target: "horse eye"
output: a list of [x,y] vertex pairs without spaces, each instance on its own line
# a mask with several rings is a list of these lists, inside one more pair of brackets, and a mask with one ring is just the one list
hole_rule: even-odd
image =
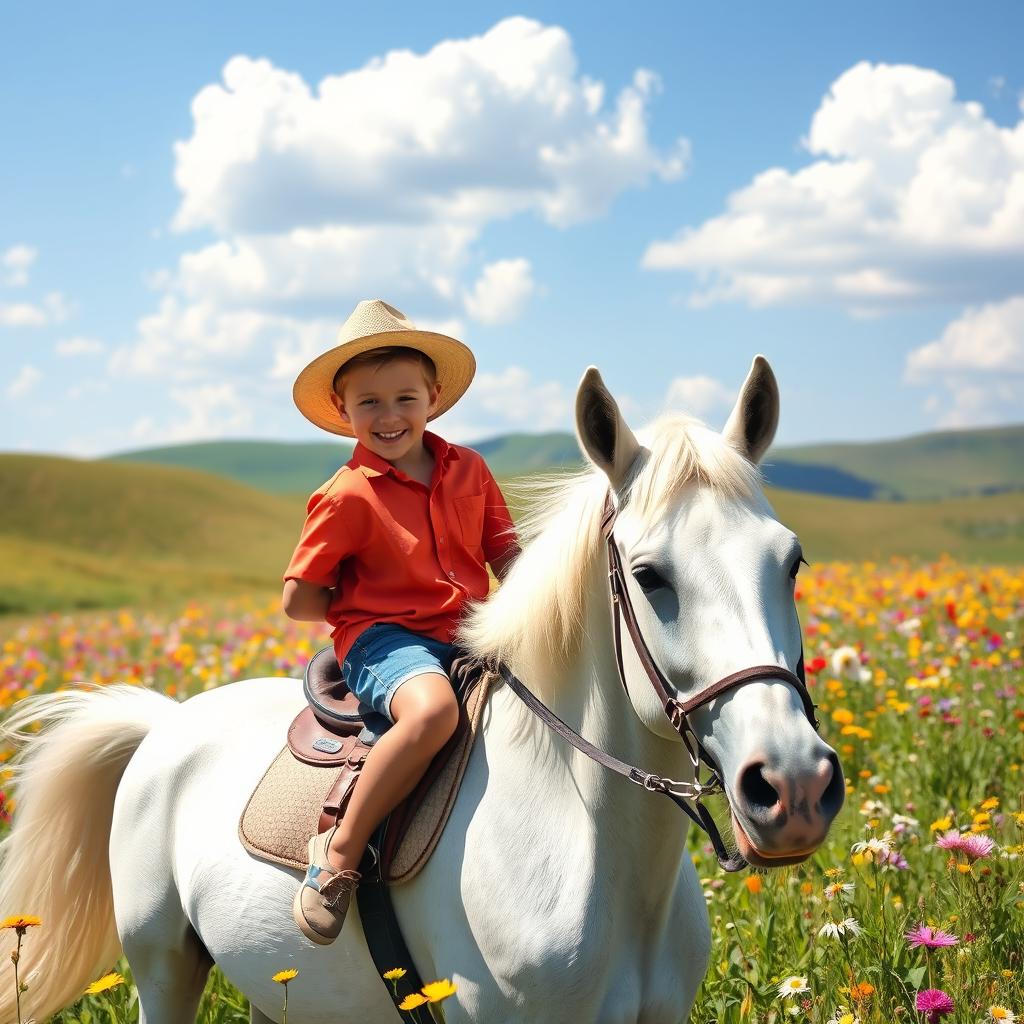
[[649,566],[641,565],[632,569],[632,574],[637,583],[646,594],[668,586],[663,577],[654,569]]
[[790,574],[790,578],[795,580],[797,577],[801,563],[809,566],[809,563],[801,556],[793,565]]

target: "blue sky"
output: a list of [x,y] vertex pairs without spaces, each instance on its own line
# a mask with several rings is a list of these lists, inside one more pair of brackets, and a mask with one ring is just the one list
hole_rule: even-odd
[[673,406],[722,426],[755,352],[767,354],[782,386],[781,443],[884,438],[937,429],[1019,421],[1024,391],[1024,7],[1016,3],[864,3],[840,12],[827,5],[654,3],[629,5],[390,5],[369,9],[337,4],[104,5],[9,9],[0,43],[0,185],[0,448],[87,455],[211,437],[325,438],[291,406],[290,382],[301,365],[326,348],[359,298],[385,297],[419,323],[462,336],[478,354],[478,381],[437,429],[462,442],[511,431],[569,428],[575,382],[594,362],[635,423]]

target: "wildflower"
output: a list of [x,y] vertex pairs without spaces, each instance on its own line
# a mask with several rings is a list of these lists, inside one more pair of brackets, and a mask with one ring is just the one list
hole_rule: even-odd
[[971,862],[980,859],[990,854],[996,845],[990,837],[978,834],[970,834],[962,836],[961,851]]
[[855,937],[861,934],[862,929],[856,919],[848,918],[841,921],[827,921],[819,930],[818,935],[822,937],[830,936],[828,937],[838,938],[849,933],[850,936]]
[[877,859],[885,857],[891,852],[893,837],[891,833],[887,832],[881,837],[871,837],[865,841],[854,843],[851,848],[851,852],[855,855],[860,855],[862,859],[870,863]]
[[844,1007],[839,1007],[833,1016],[828,1022],[828,1024],[861,1024],[860,1018]]
[[926,1015],[927,1024],[938,1024],[941,1017],[950,1013],[954,1010],[954,1003],[951,997],[943,990],[928,989],[917,992],[916,1009]]
[[114,972],[106,975],[98,979],[89,985],[85,990],[84,995],[94,995],[114,988],[124,983],[124,979],[121,974]]
[[824,890],[824,894],[827,900],[831,901],[841,896],[845,898],[852,894],[855,887],[853,883],[835,882],[825,886]]
[[779,998],[795,996],[809,991],[809,989],[806,977],[798,976],[789,976],[782,981],[778,988]]
[[286,985],[286,984],[298,976],[298,970],[294,969],[287,969],[277,973],[272,977],[272,981]]
[[958,937],[950,933],[932,928],[921,923],[917,928],[906,933],[905,937],[909,945],[913,948],[924,947],[929,948],[938,948],[956,945],[959,941]]
[[755,895],[761,892],[763,887],[762,881],[759,875],[749,875],[744,880],[745,886],[750,893]]
[[871,672],[861,667],[860,655],[854,647],[848,646],[842,646],[835,649],[832,654],[831,663],[832,670],[834,675],[858,682],[868,682],[871,677]]
[[988,1012],[990,1019],[1001,1024],[1015,1024],[1017,1018],[1015,1014],[1007,1008],[999,1005],[994,1005],[989,1007]]
[[875,989],[871,983],[867,982],[862,982],[851,985],[850,990],[850,998],[855,1001],[862,1001],[868,998],[874,993]]
[[0,922],[0,930],[5,929],[14,929],[19,936],[23,936],[29,927],[38,926],[42,923],[40,918],[28,915],[16,915],[18,916],[9,917]]
[[399,980],[407,974],[406,970],[402,968],[394,968],[387,971],[383,974],[383,979],[390,981],[395,981]]
[[991,797],[983,801],[980,808],[984,811],[991,811],[999,806],[999,799],[996,797]]
[[457,990],[456,986],[448,979],[444,979],[428,983],[422,987],[421,992],[426,998],[428,1002],[433,1003],[439,1002],[455,994]]
[[399,1010],[407,1011],[415,1009],[428,1002],[427,997],[420,993],[411,993],[404,998],[398,1006]]

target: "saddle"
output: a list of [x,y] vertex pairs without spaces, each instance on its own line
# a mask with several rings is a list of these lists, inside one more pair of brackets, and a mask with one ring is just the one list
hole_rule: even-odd
[[[239,823],[240,841],[255,857],[305,870],[309,837],[335,825],[343,815],[369,751],[391,725],[386,718],[360,702],[348,689],[331,646],[318,652],[305,668],[304,689],[308,704],[296,717],[288,730],[287,743],[269,767],[248,801]],[[381,880],[392,885],[413,879],[433,853],[455,801],[494,674],[478,662],[464,656],[455,659],[450,674],[460,706],[459,723],[451,738],[435,757],[417,788],[392,812],[378,836],[377,851]]]

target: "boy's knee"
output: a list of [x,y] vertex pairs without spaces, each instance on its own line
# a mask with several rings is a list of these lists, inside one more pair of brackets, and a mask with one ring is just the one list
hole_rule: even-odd
[[445,687],[428,685],[418,688],[412,680],[413,685],[400,688],[392,705],[393,712],[397,712],[396,719],[401,718],[406,726],[414,729],[418,736],[437,738],[439,747],[454,733],[459,721],[459,708],[457,700],[447,681]]

